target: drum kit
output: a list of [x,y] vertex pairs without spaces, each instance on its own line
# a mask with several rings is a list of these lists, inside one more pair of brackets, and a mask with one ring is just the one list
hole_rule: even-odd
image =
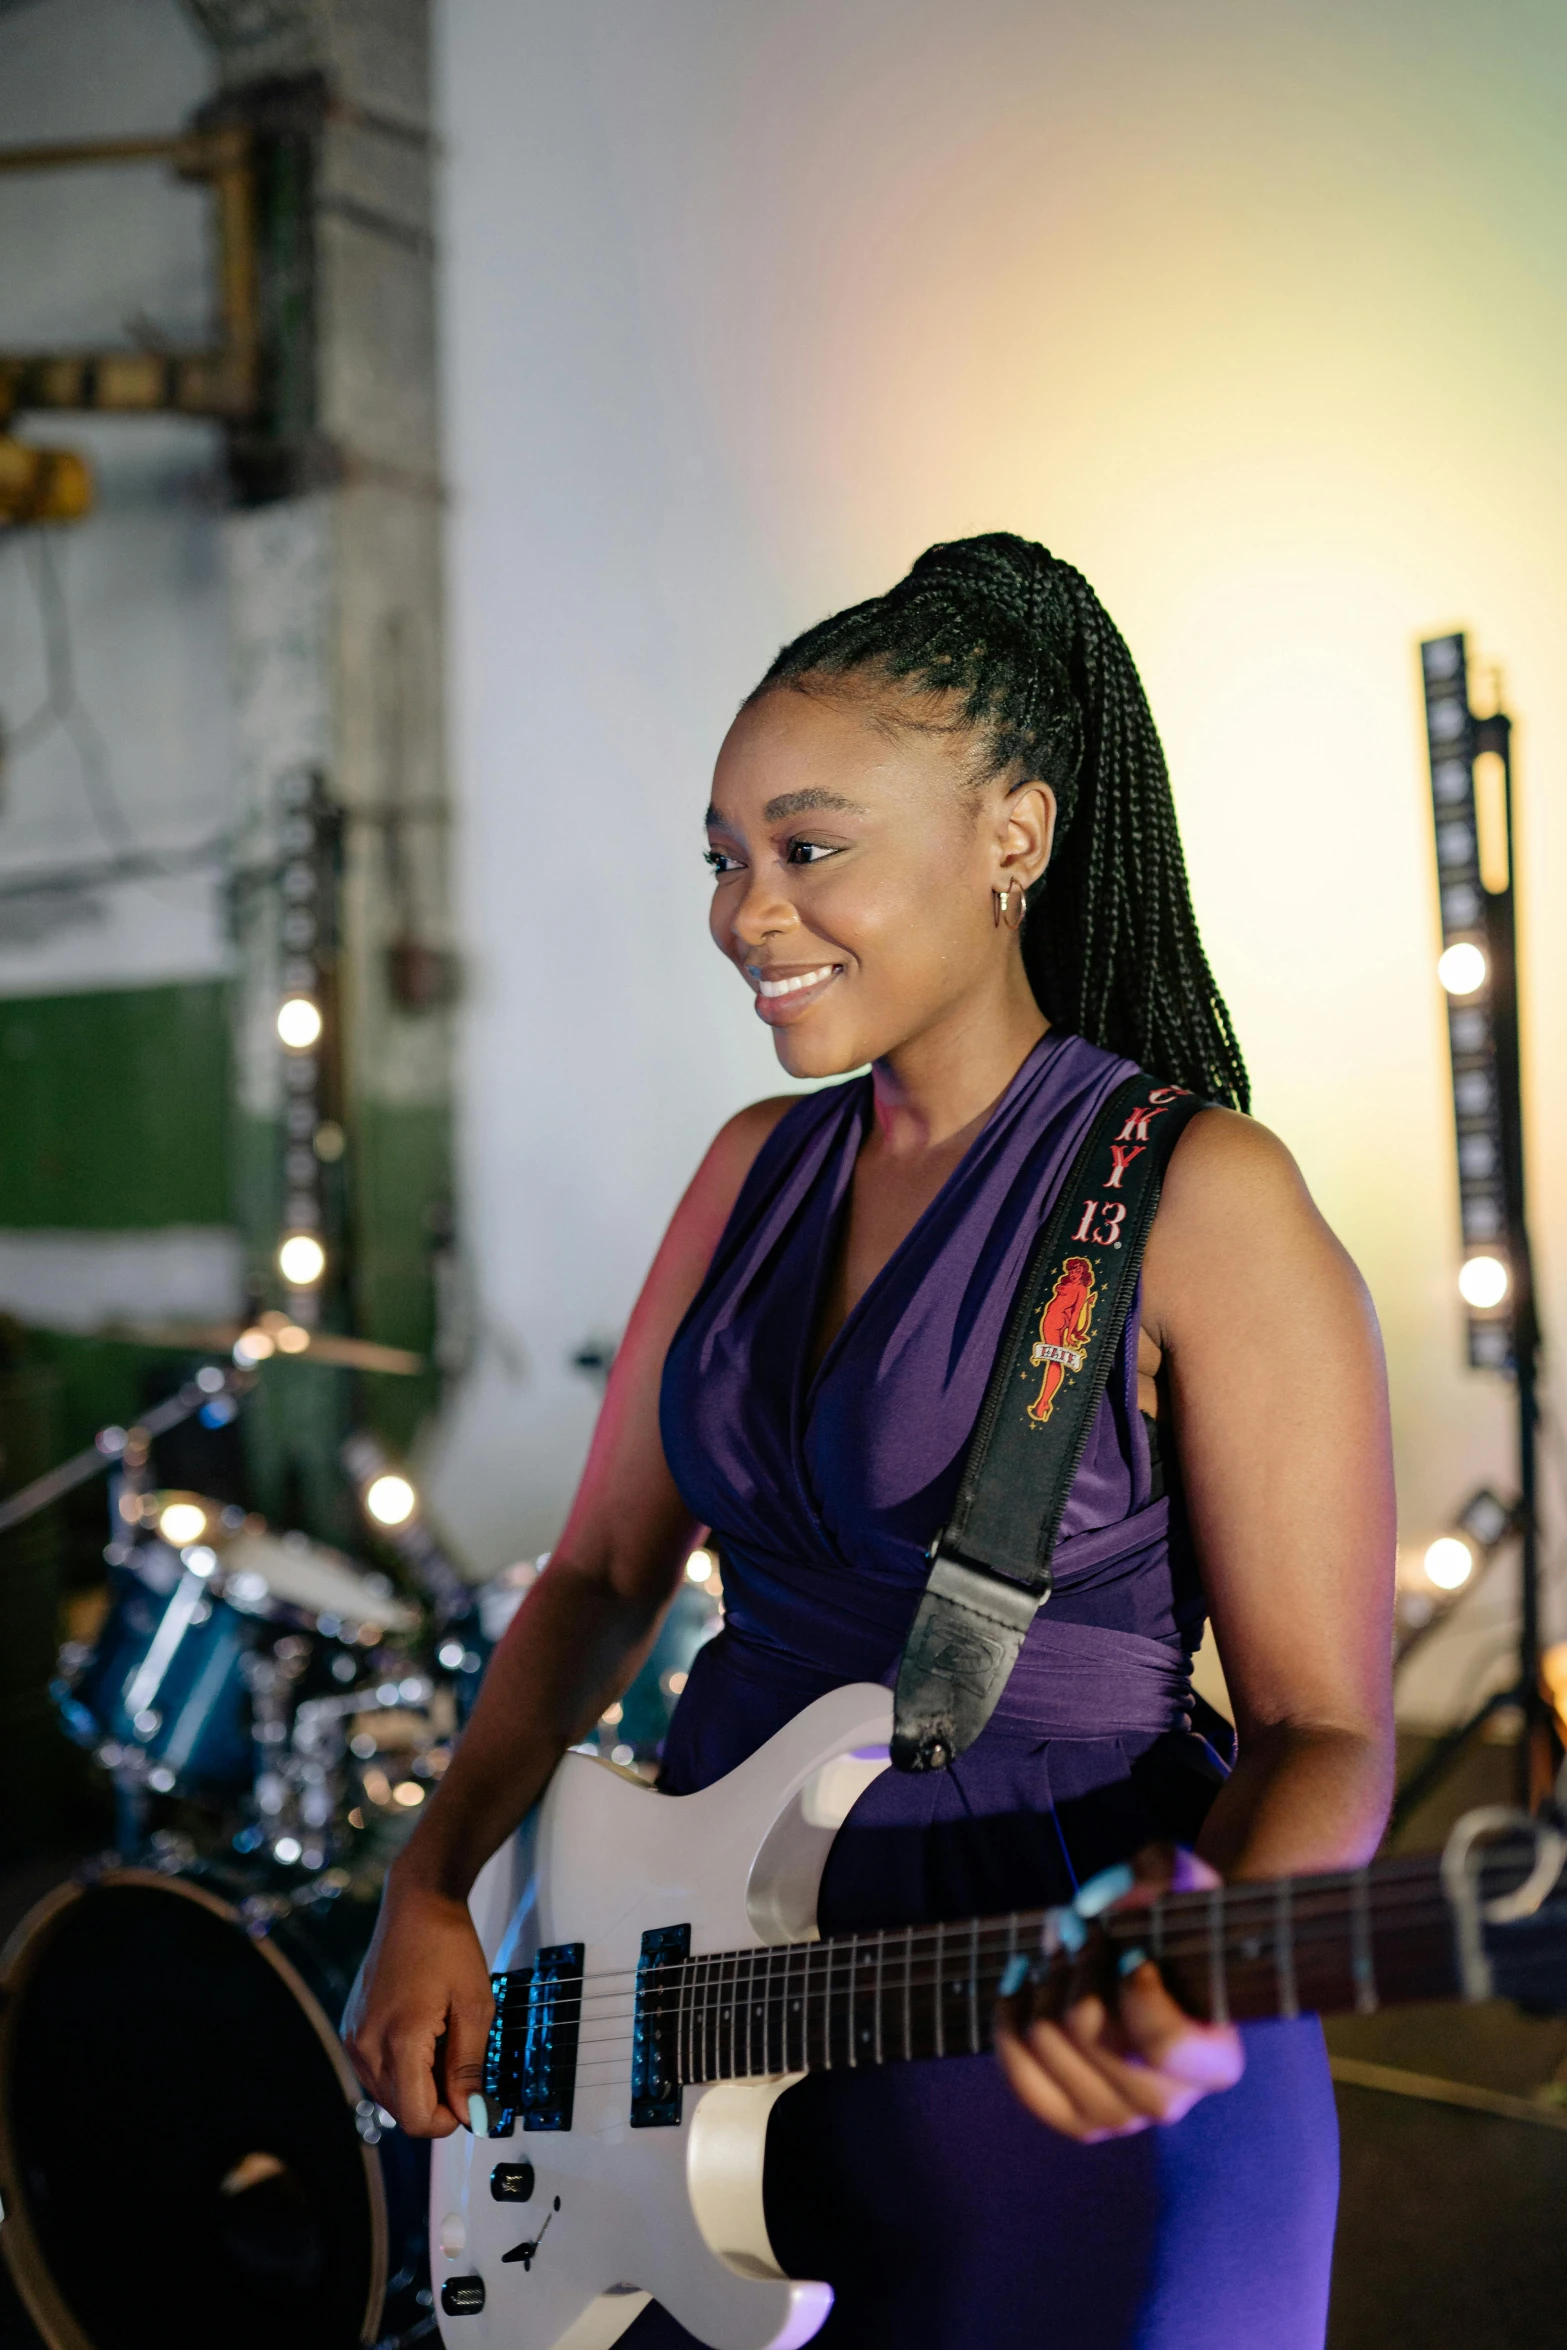
[[0,1956],[0,2238],[22,2299],[51,2350],[163,2350],[215,2339],[236,2350],[287,2340],[294,2350],[376,2343],[384,2350],[435,2337],[426,2248],[427,2151],[363,2094],[340,2047],[337,2024],[373,1927],[386,1868],[446,1765],[492,1648],[538,1570],[524,1563],[489,1585],[416,1605],[363,1564],[199,1494],[154,1488],[142,1431],[109,1431],[108,1605],[93,1635],[62,1650],[54,1693],[64,1727],[112,1776],[117,1849],[36,1907]]
[[[337,2037],[344,2005],[372,1934],[387,1868],[447,1765],[493,1650],[546,1560],[522,1563],[477,1587],[464,1581],[418,1516],[405,1478],[388,1544],[404,1569],[405,1590],[354,1560],[204,1495],[153,1484],[152,1441],[194,1413],[221,1425],[255,1374],[209,1365],[132,1429],[106,1428],[86,1450],[0,1504],[0,1531],[94,1476],[109,1476],[108,1585],[101,1619],[61,1651],[53,1693],[65,1731],[110,1774],[116,1802],[115,1850],[44,1899],[0,1954],[0,2244],[25,2307],[50,2350],[174,2350],[218,2340],[229,2350],[400,2349],[436,2337],[427,2248],[428,2151],[362,2092]],[[600,1724],[599,1744],[616,1764],[647,1767],[699,1645],[718,1628],[716,1561],[698,1549],[644,1672]],[[371,1436],[344,1445],[344,1470],[374,1518],[376,1485],[392,1468]]]

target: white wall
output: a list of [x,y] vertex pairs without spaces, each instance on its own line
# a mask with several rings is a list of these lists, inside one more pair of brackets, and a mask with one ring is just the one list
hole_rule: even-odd
[[[216,428],[174,419],[23,419],[22,434],[86,450],[97,473],[97,508],[86,523],[47,535],[0,530],[0,711],[9,736],[42,710],[49,696],[39,562],[55,562],[80,713],[68,726],[38,727],[7,758],[0,810],[0,996],[210,977],[227,965],[214,868],[65,896],[6,897],[9,882],[116,856],[127,847],[185,851],[229,828],[233,798],[222,550],[222,449]],[[122,344],[148,331],[197,343],[209,334],[209,197],[157,165],[0,178],[0,348],[73,348]],[[0,144],[27,144],[175,130],[214,85],[208,53],[176,0],[38,0],[0,18]]]
[[1506,1393],[1461,1369],[1454,1178],[1414,639],[1461,621],[1506,665],[1520,731],[1537,1227],[1554,1327],[1563,1323],[1563,1034],[1564,478],[1558,395],[1565,358],[1558,122],[1567,84],[1567,19],[1520,0],[1475,12],[1452,0],[1256,11],[1237,0],[658,0],[449,0],[442,13],[448,172],[446,307],[463,916],[475,987],[466,1028],[465,1203],[491,1344],[446,1437],[439,1498],[479,1559],[497,1563],[555,1532],[594,1401],[564,1357],[587,1332],[619,1328],[662,1223],[715,1124],[779,1079],[741,991],[706,942],[698,825],[711,758],[728,716],[781,639],[827,610],[890,583],[928,540],[1001,525],[1043,538],[1095,580],[1139,656],[1171,754],[1201,919],[1253,1065],[1259,1111],[1283,1132],[1369,1276],[1390,1339],[1405,1537],[1429,1538],[1476,1478],[1509,1476]]

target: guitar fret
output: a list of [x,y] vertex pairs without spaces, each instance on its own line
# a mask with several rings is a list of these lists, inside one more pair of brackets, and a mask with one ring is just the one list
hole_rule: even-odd
[[874,2061],[878,2066],[884,2061],[883,2045],[882,1982],[886,1936],[884,1929],[878,1931],[876,1938],[874,1988]]
[[1291,1879],[1283,1878],[1278,1881],[1275,1890],[1275,1967],[1278,1989],[1278,2008],[1281,2016],[1292,2019],[1300,2014],[1295,1958]]
[[728,2063],[724,2077],[731,2081],[740,2068],[740,2062],[735,2054],[735,2025],[740,2015],[740,1953],[736,1950],[728,1965]]
[[714,2037],[714,1968],[712,1956],[708,1954],[703,1961],[702,2042],[703,2079],[711,2081],[715,2077],[712,2060]]
[[1160,1963],[1164,1957],[1166,1916],[1165,1907],[1165,1898],[1162,1894],[1157,1896],[1151,1906],[1150,1917],[1151,1954],[1155,1963]]
[[935,2053],[938,2058],[945,2056],[944,2005],[944,1930],[939,1924],[935,1930],[936,1937],[934,1975],[935,2004],[934,2009],[935,2035]]
[[1369,1873],[1364,1867],[1354,1873],[1352,1881],[1352,1978],[1355,1989],[1356,2013],[1367,2014],[1375,2012],[1379,2004],[1375,1978],[1369,1899]]
[[1223,2025],[1230,2022],[1224,1930],[1224,1890],[1222,1885],[1213,1888],[1208,1899],[1209,1993],[1210,2018],[1213,2023]]
[[912,1929],[906,1927],[902,1932],[904,1948],[903,2011],[903,2054],[906,2061],[912,2057]]
[[848,2062],[851,2069],[857,2069],[856,2022],[856,1973],[859,1936],[853,1933],[849,1942],[847,1987],[848,1991],[846,2023],[848,2047]]
[[689,2026],[689,1959],[680,1965],[677,1996],[676,2039],[677,2063],[679,2079],[684,2083],[690,2080],[688,2024]]

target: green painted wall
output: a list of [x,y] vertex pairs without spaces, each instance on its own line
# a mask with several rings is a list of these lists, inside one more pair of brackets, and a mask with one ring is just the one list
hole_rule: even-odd
[[[277,1121],[244,1116],[232,1106],[231,990],[217,982],[0,1001],[0,1230],[134,1231],[183,1224],[238,1227],[246,1236],[251,1277],[265,1302],[282,1303],[273,1257],[282,1209],[282,1134]],[[348,1154],[324,1183],[328,1230],[354,1264],[353,1292],[325,1299],[325,1324],[427,1354],[434,1340],[431,1252],[450,1223],[451,1123],[447,1109],[398,1109],[372,1104],[350,1112]],[[368,1423],[401,1450],[437,1401],[438,1377],[362,1376],[284,1361],[269,1366],[244,1417],[256,1503],[271,1517],[353,1546],[357,1520],[337,1466],[337,1446],[350,1427]],[[51,1335],[39,1341],[60,1378],[62,1442],[70,1450],[108,1419],[128,1420],[143,1405],[148,1369],[171,1358],[122,1342]],[[67,1544],[73,1581],[90,1572],[95,1544],[86,1517]]]
[[182,1224],[223,1225],[232,1221],[229,1169],[230,1097],[227,988],[212,982],[0,1001],[0,1228],[125,1230]]

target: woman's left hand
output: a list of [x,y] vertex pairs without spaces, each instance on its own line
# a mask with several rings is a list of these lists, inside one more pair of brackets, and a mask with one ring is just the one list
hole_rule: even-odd
[[[1181,2119],[1203,2095],[1232,2086],[1245,2068],[1242,2044],[1234,2027],[1202,2025],[1172,1999],[1152,1961],[1145,1961],[1121,1981],[1108,2001],[1093,1990],[1063,2006],[1028,1986],[999,2009],[994,2044],[1003,2069],[1019,2100],[1045,2124],[1080,2142],[1091,2143]],[[1219,1882],[1215,1872],[1191,1853],[1168,1846],[1149,1846],[1133,1861],[1134,1885],[1113,1907],[1118,1914],[1149,1904],[1165,1890],[1201,1890]]]

